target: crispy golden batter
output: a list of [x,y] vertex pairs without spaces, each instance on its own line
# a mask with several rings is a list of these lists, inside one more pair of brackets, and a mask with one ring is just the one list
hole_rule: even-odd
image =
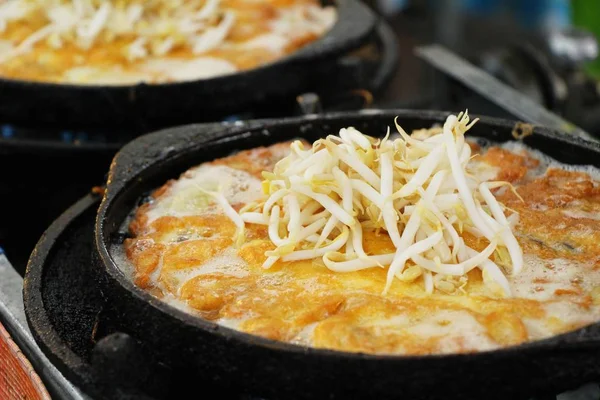
[[[146,81],[155,82],[166,82],[180,80],[160,72],[147,70],[144,64],[148,59],[131,60],[124,50],[132,41],[132,37],[124,37],[117,40],[100,42],[87,49],[80,48],[70,43],[64,43],[58,48],[44,40],[37,43],[32,50],[0,63],[0,77],[34,81],[93,83],[100,75],[103,82],[107,80],[116,83],[121,83],[139,76],[146,76]],[[227,61],[239,70],[246,70],[270,63],[287,55],[316,40],[320,37],[309,29],[290,38],[281,51],[265,46],[242,48],[236,45],[272,32],[272,25],[278,16],[278,9],[300,6],[320,6],[320,2],[313,0],[221,0],[221,6],[235,13],[235,23],[226,37],[227,44],[196,55],[189,46],[177,46],[167,54],[156,58],[163,60],[185,61],[201,57],[214,58]],[[13,21],[9,20],[5,29],[0,29],[0,51],[4,41],[19,44],[46,25],[41,15],[22,21]],[[67,75],[70,70],[80,68],[97,68],[108,73],[77,72],[77,78]]]
[[[386,279],[386,269],[376,268],[347,273],[331,272],[318,261],[278,262],[269,270],[262,269],[266,251],[274,248],[264,226],[247,224],[244,243],[238,248],[232,247],[236,227],[218,208],[210,205],[192,215],[181,214],[178,210],[164,206],[186,190],[185,180],[194,180],[203,169],[187,171],[178,181],[171,181],[155,192],[153,201],[139,208],[130,229],[136,237],[125,242],[128,257],[135,267],[135,283],[166,299],[176,298],[202,317],[251,333],[273,339],[347,351],[375,353],[420,354],[478,351],[516,344],[565,332],[600,319],[598,306],[600,291],[600,216],[600,189],[588,174],[551,168],[542,176],[530,176],[528,172],[539,166],[539,161],[527,153],[520,154],[493,146],[478,157],[480,161],[499,169],[498,178],[513,182],[525,203],[504,187],[494,193],[504,204],[520,214],[516,235],[524,250],[526,266],[521,275],[511,279],[514,298],[492,298],[484,287],[479,270],[470,271],[466,285],[457,282],[453,290],[426,295],[420,278],[410,283],[395,281],[386,297],[381,295]],[[285,153],[288,142],[268,148],[257,148],[205,164],[202,168],[231,168],[249,172],[246,184],[252,186],[252,176],[260,186],[260,172],[271,168]],[[366,231],[364,243],[367,254],[382,254],[394,251],[394,246],[386,232]],[[465,233],[464,238],[468,245],[480,250],[488,243]],[[238,211],[244,202],[232,204]]]

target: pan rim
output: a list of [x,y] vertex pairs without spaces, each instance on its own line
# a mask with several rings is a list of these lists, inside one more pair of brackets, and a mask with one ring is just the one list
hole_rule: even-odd
[[[138,301],[142,301],[151,306],[154,310],[177,320],[191,329],[199,329],[206,333],[218,335],[250,345],[296,355],[342,358],[353,361],[389,362],[408,361],[430,361],[479,357],[501,357],[524,352],[536,352],[550,349],[567,351],[584,346],[597,346],[597,343],[574,340],[589,330],[600,327],[600,321],[575,330],[546,338],[517,345],[470,353],[460,353],[417,355],[378,354],[342,351],[306,346],[268,339],[226,327],[178,309],[156,298],[137,286],[124,274],[110,254],[108,241],[104,234],[104,224],[111,205],[120,194],[128,189],[126,183],[112,194],[109,186],[102,199],[96,218],[94,237],[94,246],[102,264],[102,272]],[[444,111],[400,110],[388,110],[370,109],[357,112],[343,112],[273,120],[263,120],[262,124],[250,128],[242,126],[226,131],[224,136],[202,145],[209,146],[226,141],[236,140],[255,131],[261,131],[266,123],[275,124],[279,127],[305,122],[311,123],[332,121],[339,118],[371,117],[369,116],[412,118],[435,120],[444,119],[449,113]],[[544,127],[535,127],[533,133],[542,137],[578,147],[585,147],[600,155],[600,144],[582,139],[578,137],[565,135]],[[472,115],[481,119],[479,123],[491,128],[513,128],[518,121]],[[136,144],[135,139],[119,151]],[[143,170],[130,177],[129,182],[133,181]],[[173,133],[187,126],[172,128]],[[186,149],[183,153],[191,153],[198,150]],[[151,133],[141,137],[148,137]]]
[[59,370],[71,381],[79,380],[78,374],[88,370],[88,365],[79,355],[75,353],[54,327],[46,310],[42,293],[43,279],[46,261],[55,249],[58,240],[74,220],[95,204],[99,204],[100,196],[93,193],[89,193],[77,201],[66,210],[47,228],[38,241],[28,260],[23,282],[23,300],[26,319],[35,340],[49,360],[54,364],[60,364],[66,367]]

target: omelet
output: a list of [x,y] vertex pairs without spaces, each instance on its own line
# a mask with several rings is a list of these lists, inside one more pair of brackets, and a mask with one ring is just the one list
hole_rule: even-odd
[[[561,164],[532,149],[516,144],[482,146],[471,139],[472,155],[468,170],[484,181],[500,180],[510,183],[515,190],[503,185],[492,191],[496,199],[519,216],[514,229],[515,236],[523,252],[523,269],[518,275],[507,274],[512,296],[497,296],[484,285],[481,271],[474,269],[463,277],[448,278],[431,293],[425,291],[422,275],[407,281],[395,279],[384,295],[387,273],[386,268],[371,268],[349,272],[336,272],[326,267],[320,258],[297,261],[277,261],[268,269],[263,268],[269,253],[276,248],[265,225],[247,223],[240,241],[238,227],[211,193],[219,191],[237,213],[264,198],[263,173],[272,171],[276,163],[289,154],[291,143],[286,142],[244,151],[194,167],[156,190],[148,202],[136,209],[127,224],[132,237],[123,244],[121,264],[129,266],[135,284],[161,299],[197,316],[237,330],[275,340],[318,348],[375,354],[416,355],[475,352],[496,349],[541,339],[577,329],[600,320],[600,172],[593,168],[577,168]],[[384,228],[363,231],[364,251],[370,256],[396,251],[392,240]],[[486,247],[485,239],[464,231],[463,239],[471,248],[480,250]]]
[[139,83],[165,83],[204,79],[231,74],[272,63],[319,39],[333,26],[338,16],[334,6],[323,7],[317,0],[154,0],[150,1],[46,0],[8,0],[0,3],[0,77],[19,80],[92,85],[125,85]]

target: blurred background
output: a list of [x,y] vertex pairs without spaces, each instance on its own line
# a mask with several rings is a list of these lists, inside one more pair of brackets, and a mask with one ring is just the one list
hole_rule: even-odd
[[433,43],[441,44],[554,113],[560,115],[594,135],[600,135],[600,100],[598,80],[600,76],[600,61],[598,57],[598,40],[600,33],[600,2],[593,0],[413,0],[379,0],[368,2],[388,21],[397,35],[400,55],[399,71],[387,95],[397,101],[399,106],[413,106],[412,102],[431,102],[434,82],[412,50],[415,46]]

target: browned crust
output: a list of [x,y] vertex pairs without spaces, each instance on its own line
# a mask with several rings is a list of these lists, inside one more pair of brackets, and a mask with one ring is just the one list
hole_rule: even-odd
[[[121,66],[127,71],[135,72],[140,62],[127,60],[122,48],[131,41],[129,40],[98,44],[87,50],[83,50],[69,44],[57,49],[47,45],[43,41],[38,43],[32,51],[0,64],[0,76],[25,80],[61,82],[64,71],[83,65],[109,69],[115,66]],[[236,22],[227,39],[233,43],[245,41],[270,31],[269,24],[276,16],[278,8],[296,5],[321,5],[317,0],[264,0],[260,1],[224,0],[222,6],[236,10]],[[202,54],[202,56],[219,58],[229,61],[241,70],[247,70],[268,63],[293,52],[319,38],[312,33],[308,32],[287,46],[281,55],[264,49],[231,50],[226,48],[218,48]],[[6,30],[0,33],[0,40],[8,40],[20,42],[36,31],[42,28],[43,18],[33,18],[25,23],[19,22],[9,22]],[[197,57],[189,47],[179,47],[162,59],[191,59]]]
[[[242,331],[282,341],[291,341],[308,325],[316,323],[312,344],[317,347],[374,353],[401,352],[412,354],[439,353],[443,337],[418,337],[407,332],[378,328],[367,323],[374,318],[393,318],[405,314],[415,323],[439,312],[461,312],[473,318],[484,330],[484,337],[499,346],[508,346],[530,340],[524,319],[540,320],[546,317],[544,302],[517,298],[496,299],[483,296],[481,274],[476,270],[470,272],[466,291],[470,296],[450,296],[438,293],[424,298],[421,281],[408,284],[394,283],[389,296],[380,296],[387,277],[384,270],[374,269],[345,274],[330,272],[318,262],[276,263],[268,272],[261,268],[266,251],[274,249],[265,227],[249,224],[245,233],[245,243],[235,251],[249,266],[249,276],[236,277],[217,272],[198,275],[180,286],[175,274],[210,259],[232,244],[236,226],[223,215],[207,215],[181,218],[161,217],[148,225],[147,213],[152,205],[144,205],[138,209],[130,229],[136,237],[126,242],[127,255],[136,266],[136,283],[161,297],[162,292],[151,284],[149,276],[162,261],[160,281],[166,290],[177,296],[205,319],[234,319],[252,315],[239,326]],[[517,236],[526,254],[534,254],[547,261],[550,269],[554,257],[584,263],[600,259],[600,220],[568,217],[563,211],[580,208],[600,212],[600,193],[597,184],[585,173],[550,169],[545,176],[534,179],[527,178],[527,172],[540,164],[528,153],[516,154],[494,146],[480,156],[481,160],[500,169],[499,179],[513,182],[524,202],[508,190],[496,193],[498,198],[521,215]],[[244,151],[209,163],[245,170],[260,179],[262,170],[270,170],[290,145],[286,143]],[[553,300],[563,300],[587,310],[591,309],[600,294],[587,293],[578,282],[553,290]],[[388,253],[395,249],[386,233],[365,232],[365,250],[370,254]],[[208,238],[166,245],[160,241],[166,234],[189,229],[209,229]],[[473,351],[472,346],[464,336],[450,339],[458,351]],[[465,233],[463,238],[470,247],[482,250],[488,242]],[[582,324],[555,321],[552,330],[557,333],[577,328]],[[169,181],[151,196],[157,200],[168,193],[174,181]],[[595,232],[585,236],[576,233],[582,228]],[[540,285],[550,282],[539,278],[535,283]],[[453,321],[440,321],[440,329]],[[276,277],[284,273],[284,281]]]

